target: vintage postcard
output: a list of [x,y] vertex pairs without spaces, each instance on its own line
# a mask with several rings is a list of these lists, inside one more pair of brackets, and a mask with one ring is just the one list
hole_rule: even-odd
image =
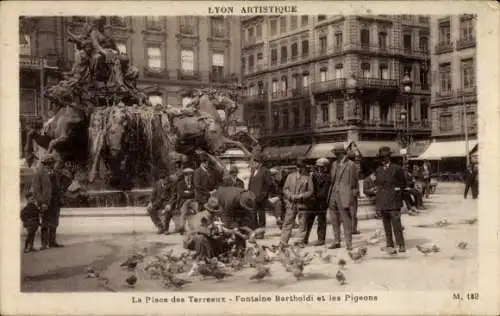
[[500,174],[499,35],[500,5],[486,1],[372,1],[180,2],[158,1],[42,2],[9,1],[1,4],[1,143],[1,295],[1,315],[123,315],[180,314],[221,315],[470,314],[499,315],[499,235]]

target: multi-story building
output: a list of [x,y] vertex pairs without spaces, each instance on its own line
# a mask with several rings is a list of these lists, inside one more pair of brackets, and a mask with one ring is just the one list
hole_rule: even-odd
[[[393,16],[389,15],[351,16],[297,16],[255,16],[242,18],[241,27],[243,77],[247,92],[244,113],[247,123],[251,126],[260,127],[261,140],[268,148],[264,150],[271,156],[275,154],[290,157],[305,155],[310,159],[331,155],[330,151],[335,142],[355,142],[362,156],[367,157],[373,156],[380,145],[387,144],[399,152],[397,139],[403,130],[411,135],[414,140],[429,138],[431,131],[430,121],[429,48],[430,22],[427,16]],[[406,73],[412,81],[410,93],[404,96],[401,80]],[[403,107],[407,112],[408,125],[400,120]]]
[[[431,39],[432,91],[431,103],[432,133],[433,142],[422,156],[430,158],[460,158],[456,164],[457,170],[463,169],[463,163],[467,155],[466,152],[475,150],[477,146],[477,97],[475,76],[476,70],[476,39],[475,32],[476,20],[474,15],[454,15],[450,16],[433,16],[431,20]],[[468,141],[468,147],[466,143],[466,137]]]
[[[175,16],[121,17],[107,17],[107,28],[116,42],[120,52],[128,55],[132,64],[140,69],[139,87],[149,94],[151,102],[180,106],[190,101],[181,96],[186,87],[205,87],[210,86],[222,89],[230,89],[240,81],[241,60],[240,55],[240,41],[236,40],[240,34],[240,26],[239,17],[200,16]],[[75,51],[74,45],[67,42],[68,37],[67,30],[79,35],[83,32],[87,17],[31,17],[24,22],[25,27],[21,28],[20,38],[21,52],[21,118],[35,116],[42,117],[47,115],[48,106],[39,93],[45,86],[55,83],[57,79],[47,76],[47,59],[61,70],[68,69],[74,61]],[[235,113],[236,119],[241,115]]]

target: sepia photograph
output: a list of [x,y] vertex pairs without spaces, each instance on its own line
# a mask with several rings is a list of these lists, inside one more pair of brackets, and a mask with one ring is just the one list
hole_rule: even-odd
[[23,239],[21,279],[22,292],[160,291],[265,291],[344,290],[447,290],[477,287],[477,199],[479,195],[476,79],[476,16],[463,14],[450,16],[406,15],[173,16],[105,16],[91,17],[21,16],[19,21],[20,61],[21,184]]
[[446,5],[405,5],[397,1],[378,6],[287,2],[156,2],[157,6],[128,2],[92,6],[86,2],[57,6],[49,2],[38,8],[25,4],[3,10],[2,35],[1,177],[2,239],[2,314],[83,314],[139,313],[268,314],[383,313],[456,314],[498,310],[498,253],[499,157],[498,137],[499,101],[490,86],[498,83],[498,49],[487,49],[498,35],[487,13],[499,4],[462,6],[446,11]]

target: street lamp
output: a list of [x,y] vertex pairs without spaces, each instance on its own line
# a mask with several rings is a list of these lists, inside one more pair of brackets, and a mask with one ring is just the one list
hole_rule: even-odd
[[[410,122],[409,113],[409,104],[411,95],[410,95],[412,88],[412,81],[410,77],[408,72],[406,72],[402,80],[403,93],[405,101],[405,108],[401,109],[400,116],[401,120],[404,125],[404,129],[402,137],[402,141],[403,145],[406,150],[406,153],[408,148],[410,144],[411,140],[409,133],[409,126]],[[406,155],[405,153],[404,157],[406,160]]]
[[357,122],[359,119],[358,102],[358,98],[360,94],[360,89],[359,89],[357,80],[353,74],[352,76],[347,79],[345,85],[345,92],[348,99],[348,105],[349,103],[348,112],[348,116],[347,120]]

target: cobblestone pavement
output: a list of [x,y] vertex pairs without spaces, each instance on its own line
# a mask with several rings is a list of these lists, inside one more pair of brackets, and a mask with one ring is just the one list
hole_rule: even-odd
[[[476,288],[478,268],[477,255],[477,225],[462,224],[463,220],[477,217],[477,202],[472,200],[465,200],[458,195],[436,195],[431,198],[427,212],[414,217],[402,216],[408,252],[391,257],[380,251],[382,244],[369,247],[368,254],[362,263],[352,263],[344,249],[327,251],[335,256],[330,265],[318,262],[305,267],[305,280],[297,281],[277,263],[271,264],[272,276],[268,280],[257,282],[247,280],[254,269],[245,269],[222,281],[195,279],[193,283],[185,287],[183,291],[333,291],[446,290],[472,290]],[[139,276],[139,280],[134,290],[125,286],[124,281],[128,274],[118,266],[133,247],[148,246],[152,254],[166,247],[172,247],[177,251],[181,251],[180,243],[181,237],[177,234],[165,236],[154,234],[152,226],[147,217],[62,217],[59,240],[67,247],[22,255],[22,291],[35,292],[89,292],[106,290],[98,280],[86,278],[86,268],[91,264],[110,280],[111,287],[118,291],[171,291],[163,288],[159,282]],[[354,237],[354,246],[359,245],[361,241],[383,225],[380,220],[366,220],[359,223],[361,234]],[[335,279],[337,260],[343,257],[348,263],[345,273],[348,283],[341,287]],[[426,256],[418,252],[415,245],[435,241],[441,248],[441,252]],[[262,244],[277,244],[279,236],[279,230],[272,223]],[[445,218],[452,224],[443,228],[421,228],[416,225],[433,223]],[[463,251],[455,246],[460,241],[467,241],[471,246]],[[315,251],[316,247],[306,247],[303,251]],[[316,240],[314,229],[310,241]],[[331,226],[326,235],[332,237]]]

